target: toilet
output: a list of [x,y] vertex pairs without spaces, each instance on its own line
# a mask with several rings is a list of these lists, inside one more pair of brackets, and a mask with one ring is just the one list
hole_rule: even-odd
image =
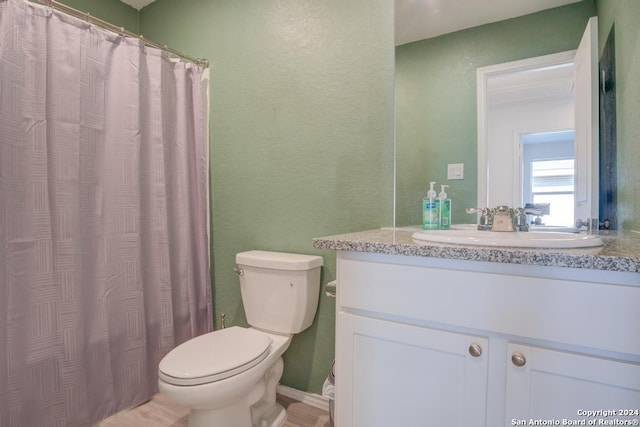
[[322,257],[317,256],[253,250],[236,254],[236,261],[243,303],[249,328],[234,326],[198,336],[176,347],[161,360],[159,366],[159,393],[173,402],[190,408],[189,427],[280,427],[286,420],[286,410],[276,402],[276,387],[283,373],[282,356],[289,346],[293,335],[307,329],[313,323],[318,303]]

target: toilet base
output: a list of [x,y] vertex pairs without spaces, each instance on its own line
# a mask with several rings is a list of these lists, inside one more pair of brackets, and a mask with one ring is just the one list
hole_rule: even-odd
[[[280,427],[286,419],[286,412],[283,407],[276,402],[276,388],[279,381],[282,376],[283,370],[283,359],[279,358],[267,371],[264,376],[265,386],[265,392],[259,401],[253,405],[251,409],[252,415],[252,427]],[[277,422],[282,417],[282,422]]]
[[268,412],[264,413],[259,419],[252,422],[251,413],[247,412],[244,404],[240,403],[223,409],[209,410],[198,410],[192,409],[189,416],[189,427],[279,427],[283,426],[287,418],[286,409],[277,403],[269,408]]
[[281,405],[276,403],[276,405],[272,407],[270,411],[262,416],[260,420],[257,424],[253,424],[253,427],[279,427],[283,426],[287,418],[287,414],[285,409]]
[[[197,404],[191,401],[191,411],[189,417],[189,427],[281,427],[285,422],[287,417],[285,409],[276,402],[276,388],[283,372],[283,360],[280,356],[266,371],[260,379],[248,390],[242,395],[225,401],[216,400],[209,402],[205,400]],[[166,395],[175,388],[160,381],[161,389]],[[175,394],[166,397],[170,398],[184,397],[184,390],[177,389]],[[185,401],[178,401],[175,403],[190,404]],[[192,389],[194,393],[202,397],[205,394],[199,394]]]
[[211,410],[201,409],[192,409],[189,415],[188,427],[243,427],[252,426],[251,417],[250,413],[246,409],[246,402],[240,402],[235,405],[230,406],[220,409]]

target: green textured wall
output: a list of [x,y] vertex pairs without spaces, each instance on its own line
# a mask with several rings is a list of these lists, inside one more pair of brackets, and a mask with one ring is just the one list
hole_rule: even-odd
[[[225,312],[228,325],[246,325],[237,278],[233,271],[236,252],[257,249],[324,255],[323,284],[335,278],[335,252],[312,249],[311,240],[315,237],[391,225],[393,184],[393,2],[389,0],[284,0],[278,1],[246,0],[160,0],[140,11],[140,31],[148,37],[194,56],[207,58],[211,64],[211,134],[213,286],[216,315]],[[317,316],[311,328],[295,337],[285,356],[285,371],[281,383],[301,390],[319,393],[334,356],[335,301],[322,292]]]
[[640,188],[638,184],[640,165],[640,156],[638,152],[640,144],[640,0],[598,0],[599,32],[599,43],[602,48],[613,25],[615,25],[616,63],[617,153],[618,187],[617,191],[618,203],[618,219],[622,229],[640,231]]
[[[569,50],[577,48],[589,17],[597,15],[593,0],[586,0],[579,3],[457,32],[431,39],[403,45],[396,48],[397,167],[397,225],[420,224],[421,202],[427,191],[429,180],[451,185],[447,193],[452,200],[452,222],[459,223],[473,222],[463,209],[477,205],[477,141],[476,68],[484,66]],[[448,163],[464,163],[464,180],[447,180],[446,168]]]

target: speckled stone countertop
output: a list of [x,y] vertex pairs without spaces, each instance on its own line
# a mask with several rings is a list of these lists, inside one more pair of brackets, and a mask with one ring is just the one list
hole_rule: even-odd
[[609,271],[640,272],[640,236],[630,235],[601,235],[604,246],[591,248],[569,249],[539,249],[459,245],[418,241],[412,239],[412,231],[387,229],[372,230],[318,238],[313,239],[313,247],[320,249],[412,256],[442,258],[462,260],[517,264],[592,269]]

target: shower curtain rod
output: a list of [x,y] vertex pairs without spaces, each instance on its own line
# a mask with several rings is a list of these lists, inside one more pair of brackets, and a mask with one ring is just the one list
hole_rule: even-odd
[[194,63],[203,67],[208,68],[209,64],[208,60],[191,57],[179,51],[170,48],[166,46],[145,38],[141,35],[136,34],[127,30],[123,27],[119,27],[115,25],[103,20],[54,0],[37,0],[43,4],[72,16],[85,20],[107,30],[121,35],[139,39],[146,45],[166,51],[184,60]]

